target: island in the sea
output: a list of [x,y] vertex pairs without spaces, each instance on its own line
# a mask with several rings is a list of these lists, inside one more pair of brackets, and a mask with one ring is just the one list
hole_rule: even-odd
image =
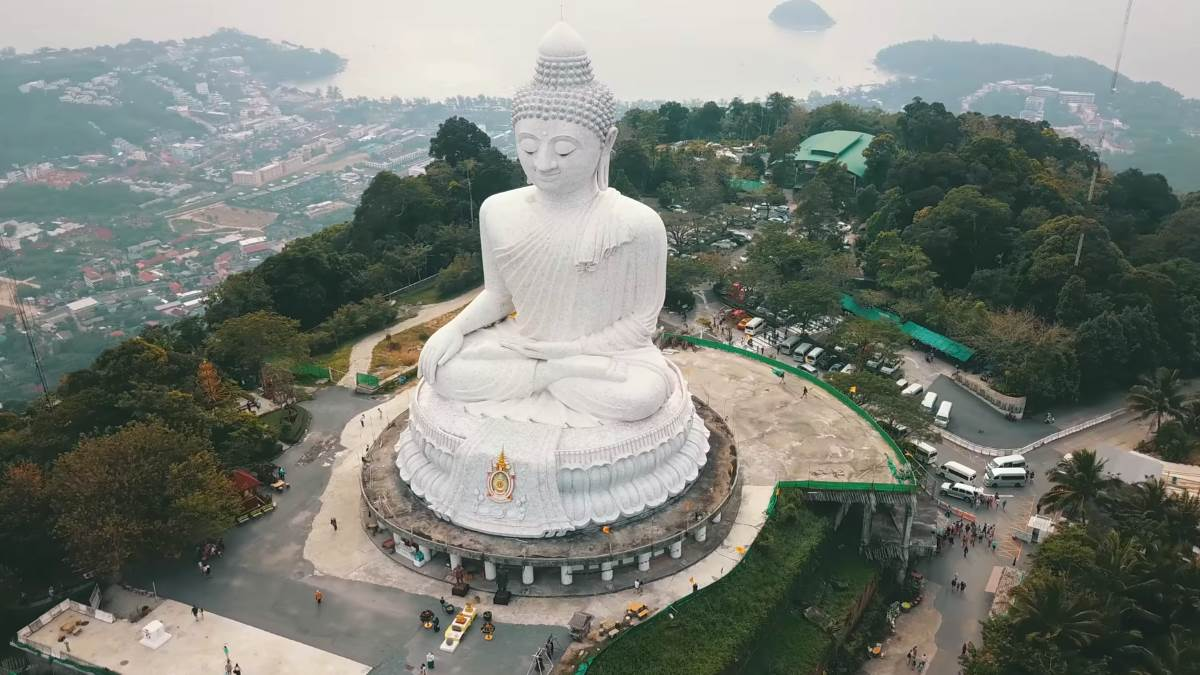
[[805,31],[815,31],[827,29],[836,23],[821,7],[811,0],[786,0],[770,12],[769,18],[776,24],[789,29]]

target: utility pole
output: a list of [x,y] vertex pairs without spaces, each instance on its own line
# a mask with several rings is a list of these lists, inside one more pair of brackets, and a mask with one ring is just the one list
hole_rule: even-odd
[[[30,350],[35,372],[43,394],[48,397],[50,392],[42,363],[37,348],[32,328],[23,302],[18,296],[16,279],[5,279],[4,284],[8,290]],[[7,246],[0,243],[0,250],[11,253]]]
[[1074,260],[1074,268],[1079,266],[1084,238],[1084,234],[1082,231],[1080,234],[1076,252]]

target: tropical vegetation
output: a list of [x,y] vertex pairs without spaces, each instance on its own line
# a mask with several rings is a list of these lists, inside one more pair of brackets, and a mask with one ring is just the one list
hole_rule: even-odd
[[1044,509],[1060,512],[1069,518],[1037,550],[1032,567],[1012,595],[1010,609],[985,621],[982,645],[962,657],[965,675],[1126,674],[1180,675],[1200,673],[1200,568],[1192,550],[1200,541],[1200,499],[1156,479],[1130,485],[1104,478],[1104,462],[1085,449],[1052,469],[1047,476],[1054,485],[1041,502]]

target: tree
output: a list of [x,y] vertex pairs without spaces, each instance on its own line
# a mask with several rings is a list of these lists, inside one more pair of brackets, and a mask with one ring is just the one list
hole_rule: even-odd
[[[1095,220],[1078,216],[1064,216],[1051,219],[1023,236],[1020,247],[1024,252],[1018,264],[1021,293],[1029,298],[1028,303],[1043,316],[1050,316],[1056,310],[1059,292],[1072,274],[1081,277],[1092,291],[1101,292],[1111,289],[1126,275],[1130,267],[1119,248],[1112,242],[1103,226]],[[1075,262],[1078,252],[1079,262]]]
[[905,235],[908,240],[920,246],[929,257],[935,270],[944,284],[952,288],[960,288],[966,286],[975,270],[1002,266],[1012,247],[1015,234],[1011,227],[1011,213],[1006,203],[985,196],[975,186],[962,186],[952,190],[932,209],[918,213]]
[[55,523],[47,477],[42,467],[31,462],[17,462],[7,466],[0,474],[0,546],[6,553],[4,567],[8,567],[28,585],[56,582],[55,575],[62,572],[64,552],[58,540],[49,535]]
[[884,133],[874,137],[863,153],[866,165],[866,169],[863,177],[866,182],[877,187],[882,188],[891,168],[901,151],[898,143],[894,135],[890,133]]
[[937,277],[936,273],[932,271],[929,259],[919,247],[903,243],[896,231],[885,231],[871,241],[864,256],[864,272],[869,276],[874,276],[882,287],[893,292],[901,298],[921,298],[932,288]]
[[268,363],[263,365],[261,369],[260,380],[264,397],[281,407],[289,406],[296,402],[297,398],[295,387],[295,379],[290,370]]
[[662,122],[662,131],[661,142],[672,143],[687,138],[688,131],[689,109],[678,102],[669,101],[659,106],[658,115]]
[[1090,511],[1094,509],[1097,501],[1106,492],[1119,483],[1117,479],[1107,477],[1104,469],[1106,461],[1098,458],[1094,450],[1083,449],[1073,453],[1069,459],[1064,459],[1046,474],[1053,485],[1038,501],[1039,506],[1053,512],[1060,512],[1068,518],[1086,525]]
[[832,244],[840,235],[836,227],[838,207],[834,200],[834,192],[825,181],[814,178],[796,193],[797,208],[796,215],[808,238],[812,241],[822,241]]
[[256,311],[273,309],[271,292],[261,277],[250,271],[229,276],[214,288],[205,299],[206,310],[203,318],[210,329],[231,318]]
[[635,140],[620,138],[615,146],[610,166],[610,180],[615,186],[615,177],[618,172],[622,172],[635,188],[638,195],[648,190],[651,176],[651,165],[649,157],[642,145]]
[[196,378],[196,387],[198,400],[203,404],[209,407],[215,407],[228,399],[229,393],[212,362],[205,360],[199,366]]
[[178,432],[158,422],[131,424],[110,435],[88,438],[56,461],[52,470],[50,491],[57,516],[56,533],[62,537],[73,560],[110,578],[118,578],[128,562],[153,556],[178,556],[202,540],[215,537],[231,524],[238,511],[238,499],[229,480],[223,474],[208,443],[192,435]]
[[1115,175],[1100,200],[1112,209],[1129,213],[1133,216],[1137,225],[1138,232],[1143,234],[1151,232],[1163,218],[1174,212],[1180,207],[1180,203],[1164,176],[1156,173],[1144,174],[1140,169],[1130,168]]
[[851,374],[831,373],[826,376],[826,381],[850,397],[879,421],[894,429],[907,428],[909,436],[919,439],[928,437],[930,430],[930,417],[921,410],[920,404],[915,397],[903,396],[900,389],[892,379],[868,371],[860,370]]
[[690,133],[693,137],[712,140],[719,138],[721,134],[722,123],[726,113],[724,108],[712,101],[708,101],[698,108],[692,110],[688,125]]
[[854,317],[841,322],[834,331],[833,342],[848,347],[850,360],[861,370],[869,359],[885,363],[897,362],[899,353],[908,345],[910,339],[897,324],[886,320],[875,321]]
[[953,114],[947,111],[942,103],[938,102],[930,104],[918,97],[905,106],[896,123],[899,139],[910,151],[927,152],[936,152],[946,147],[957,147],[962,135],[958,120]]
[[273,312],[255,312],[224,322],[209,338],[207,348],[208,358],[239,378],[248,381],[256,381],[263,364],[273,360],[298,361],[308,356],[307,338],[299,332],[299,323]]
[[1014,619],[1014,627],[1030,641],[1046,641],[1061,649],[1080,649],[1088,646],[1102,634],[1101,614],[1094,599],[1087,595],[1071,592],[1062,578],[1045,576],[1037,576],[1029,583],[1023,584],[1014,592],[1011,611]]
[[467,159],[478,160],[486,149],[491,147],[490,137],[470,121],[462,117],[454,116],[439,124],[438,131],[430,141],[429,156],[445,161],[454,166]]
[[784,125],[788,120],[795,104],[795,98],[791,96],[787,96],[780,92],[771,92],[766,99],[765,107],[769,117],[770,123],[770,128],[768,133],[772,133],[778,128]]
[[1155,420],[1155,430],[1161,426],[1163,417],[1179,418],[1182,414],[1183,406],[1188,400],[1182,389],[1178,370],[1159,367],[1152,376],[1141,376],[1138,384],[1131,388],[1128,397],[1128,406],[1138,414],[1138,420],[1153,416]]

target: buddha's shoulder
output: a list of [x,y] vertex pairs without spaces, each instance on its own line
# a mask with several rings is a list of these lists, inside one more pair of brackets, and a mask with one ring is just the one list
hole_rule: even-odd
[[485,199],[480,206],[480,216],[481,220],[492,214],[501,214],[506,211],[523,208],[533,198],[535,186],[525,186],[494,194]]
[[613,192],[616,196],[613,212],[616,218],[628,225],[636,235],[658,235],[664,233],[664,227],[662,219],[654,209],[639,201],[622,195],[614,190]]

